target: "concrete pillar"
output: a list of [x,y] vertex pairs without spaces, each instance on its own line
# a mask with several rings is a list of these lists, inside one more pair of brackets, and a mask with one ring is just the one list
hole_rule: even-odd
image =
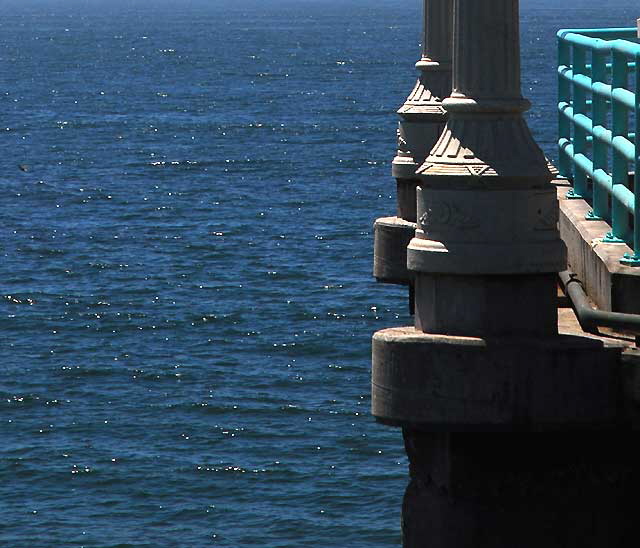
[[378,421],[403,429],[411,476],[403,504],[403,546],[407,548],[584,548],[632,546],[632,494],[640,485],[634,463],[640,455],[633,438],[623,431],[620,348],[604,346],[600,341],[583,337],[557,335],[556,273],[565,267],[565,247],[558,235],[558,207],[549,164],[532,137],[522,115],[530,104],[521,96],[518,0],[454,0],[454,30],[453,91],[442,103],[448,115],[446,128],[418,171],[416,232],[407,250],[407,264],[415,283],[415,326],[382,330],[374,335],[372,354],[372,412]]
[[414,234],[416,218],[416,189],[418,182],[416,171],[440,136],[446,121],[446,112],[442,105],[442,99],[449,94],[451,87],[451,66],[452,48],[451,39],[452,17],[452,0],[424,0],[424,19],[421,58],[416,65],[420,72],[416,85],[398,112],[401,118],[398,130],[398,150],[392,164],[392,174],[397,180],[397,216],[378,219],[374,226],[375,253],[374,266],[374,276],[381,282],[411,285],[412,277],[406,266],[406,249]]
[[594,436],[591,432],[532,434],[469,433],[461,434],[434,433],[404,429],[405,445],[410,462],[411,479],[403,500],[403,547],[438,548],[631,548],[638,544],[635,530],[634,499],[638,484],[638,445],[632,435],[606,432]]

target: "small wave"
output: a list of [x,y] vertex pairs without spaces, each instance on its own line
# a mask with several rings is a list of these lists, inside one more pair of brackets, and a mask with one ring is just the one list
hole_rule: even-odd
[[12,304],[21,304],[32,305],[36,304],[36,301],[30,297],[21,296],[17,295],[3,295],[3,298]]

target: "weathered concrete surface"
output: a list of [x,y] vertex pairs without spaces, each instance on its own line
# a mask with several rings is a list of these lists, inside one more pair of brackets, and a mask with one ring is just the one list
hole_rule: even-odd
[[557,276],[553,274],[460,276],[456,275],[415,273],[419,280],[415,289],[415,325],[418,330],[432,334],[472,336],[517,336],[552,335],[557,333]]
[[419,180],[408,178],[397,178],[396,190],[397,194],[397,217],[416,224],[417,215],[416,193]]
[[598,428],[621,421],[621,368],[619,362],[622,345],[577,336],[478,338],[425,334],[412,327],[384,329],[374,334],[372,354],[372,414],[383,422],[399,426],[421,425],[423,429],[447,431],[490,430],[539,430],[571,428]]
[[558,207],[555,187],[548,185],[533,189],[496,188],[489,180],[478,182],[462,178],[453,181],[429,176],[417,189],[418,226],[408,251],[408,265],[411,270],[428,273],[475,274],[501,274],[554,273],[565,267],[566,250],[558,232]]
[[599,309],[611,311],[640,314],[640,269],[622,265],[620,259],[624,253],[633,251],[624,243],[603,243],[602,239],[612,228],[604,221],[586,220],[585,216],[591,209],[588,203],[581,199],[566,199],[566,192],[568,187],[558,181],[557,191],[560,208],[560,234],[567,246],[568,262],[571,269],[583,282],[586,290]]
[[637,347],[635,334],[618,332],[605,328],[601,328],[598,334],[587,333],[583,331],[575,314],[568,302],[561,298],[558,311],[558,325],[559,333],[569,335],[576,335],[601,341],[606,345],[623,345],[624,348],[620,359],[624,423],[634,430],[640,430],[640,348]]
[[410,482],[404,497],[402,522],[403,546],[409,548],[629,548],[638,546],[636,526],[637,493],[640,488],[640,449],[637,437],[624,432],[587,432],[488,434],[484,433],[440,434],[404,429],[405,445],[410,462]]
[[[610,371],[617,376],[620,387],[617,420],[619,425],[629,427],[635,430],[640,430],[640,349],[635,346],[635,335],[615,332],[603,328],[600,334],[587,333],[582,330],[576,316],[567,299],[561,294],[558,300],[559,306],[557,310],[558,324],[558,332],[561,336],[594,341],[596,346],[610,349],[616,353],[622,352],[618,364]],[[417,330],[407,327],[380,333],[383,339],[382,351],[374,341],[374,364],[378,364],[388,356],[393,355],[394,368],[403,368],[402,362],[411,351],[409,347],[401,348],[394,346],[405,341],[417,348],[424,347],[430,338]],[[372,392],[379,413],[387,413],[383,410],[389,404],[383,402],[392,396],[388,391],[373,387]],[[470,345],[482,345],[482,339],[466,337],[450,337],[452,341],[460,340]],[[413,372],[431,367],[434,359],[430,357],[430,361],[426,361],[421,365],[413,361]],[[418,385],[413,380],[407,381],[413,391],[419,391]],[[382,419],[382,421],[391,424],[400,424],[395,421]],[[441,341],[448,339],[435,336],[432,340]],[[376,378],[381,371],[375,366]],[[394,375],[401,375],[403,370],[399,369]],[[401,423],[417,423],[413,419]],[[470,367],[470,361],[465,365]],[[475,382],[470,377],[469,382]],[[481,382],[486,384],[486,379]],[[513,313],[509,317],[514,318]]]
[[552,179],[546,158],[532,137],[522,114],[531,106],[521,93],[520,64],[519,6],[518,0],[455,0],[454,21],[453,92],[442,103],[449,116],[446,129],[418,172],[422,175],[453,178],[462,177],[467,179],[481,178],[486,180],[485,184],[494,184],[499,178],[524,188],[538,187]]
[[414,275],[407,270],[407,246],[415,231],[415,224],[397,217],[378,218],[374,224],[374,266],[373,273],[375,278],[381,282],[410,285]]
[[[442,99],[438,98],[436,107],[441,111],[437,117],[432,112],[428,115],[424,114],[421,120],[415,112],[414,117],[418,120],[411,122],[403,118],[399,123],[397,134],[398,151],[392,163],[392,176],[402,182],[410,183],[417,180],[416,172],[441,134],[444,128],[446,118],[444,110],[440,103]],[[425,81],[424,75],[418,83]],[[435,102],[436,97],[429,97]],[[398,112],[402,112],[403,105]]]
[[[617,376],[620,387],[617,419],[619,424],[628,426],[635,430],[640,430],[640,350],[635,345],[635,336],[603,330],[600,334],[587,333],[582,330],[573,310],[564,296],[560,294],[557,312],[559,334],[566,340],[576,340],[593,341],[596,348],[607,348],[616,354],[622,352],[618,364],[610,369],[611,374]],[[461,341],[464,346],[483,346],[482,339],[470,337],[456,337],[428,336],[410,327],[380,331],[374,339],[374,373],[373,383],[377,383],[376,378],[388,375],[377,366],[384,360],[391,359],[391,364],[397,371],[391,375],[397,378],[410,371],[403,372],[404,362],[412,352],[411,348],[424,348],[433,341],[442,346],[445,341],[452,342]],[[376,413],[388,413],[382,409],[392,405],[392,394],[381,387],[373,387],[372,391]],[[418,364],[419,356],[413,358],[411,369],[414,374],[419,374],[423,370],[431,376],[434,361],[434,357],[428,354],[428,360]],[[413,392],[418,392],[420,384],[417,384],[407,376],[407,384]],[[472,362],[466,361],[461,367],[472,367]],[[383,422],[396,424],[396,421],[382,418]],[[422,405],[417,403],[427,412],[430,404]],[[402,402],[402,396],[396,393],[402,403],[408,406],[411,402]],[[415,420],[399,421],[399,422],[417,424]],[[404,340],[408,343],[409,347],[402,347]],[[473,378],[469,378],[468,383],[474,383]],[[486,385],[487,380],[483,378],[482,383]],[[611,354],[605,353],[608,356],[605,367]],[[522,355],[527,354],[523,348]],[[476,373],[482,377],[481,372]]]
[[[558,330],[565,337],[592,341],[600,348],[608,348],[615,353],[624,350],[617,369],[606,360],[602,364],[621,384],[617,417],[624,417],[615,428],[593,431],[574,427],[557,432],[526,432],[531,425],[512,433],[468,432],[440,432],[431,424],[404,424],[403,432],[409,463],[410,480],[403,499],[402,522],[403,547],[408,548],[627,548],[638,546],[635,526],[636,500],[640,485],[639,471],[640,451],[638,434],[628,431],[629,423],[640,429],[640,352],[635,346],[633,336],[610,333],[598,335],[584,333],[566,299],[559,294]],[[458,363],[467,368],[468,406],[480,405],[487,382],[482,368],[473,372],[473,361],[457,355]],[[386,339],[400,339],[422,341],[425,335],[408,328],[401,329]],[[440,401],[448,388],[446,383],[434,384],[435,403],[425,402],[426,412]],[[482,339],[459,338],[463,346],[483,348]],[[525,344],[520,350],[519,360],[533,362]],[[420,395],[424,388],[408,378],[407,385]],[[588,363],[585,370],[573,370],[577,375],[590,377],[593,371]],[[419,364],[421,370],[433,370],[434,359]],[[585,418],[599,403],[587,402],[584,411]],[[436,343],[455,342],[454,338],[432,337]],[[581,389],[570,382],[564,385],[568,392]],[[503,399],[485,400],[496,409]],[[554,371],[548,380],[552,386],[559,378]],[[539,378],[544,378],[549,370],[543,367]],[[402,353],[396,358],[399,364],[406,360]],[[602,369],[595,364],[595,371],[602,376]],[[454,377],[460,368],[453,366]]]
[[[636,471],[639,453],[627,424],[640,398],[639,358],[628,347],[630,341],[577,334],[557,334],[556,273],[566,268],[566,251],[557,230],[558,208],[553,170],[533,139],[522,114],[530,105],[521,95],[518,0],[433,0],[433,5],[454,7],[454,61],[452,94],[437,106],[448,113],[446,128],[418,171],[420,185],[398,179],[399,217],[418,225],[406,255],[416,295],[416,326],[383,330],[373,335],[372,412],[379,421],[403,428],[412,473],[403,508],[403,544],[405,548],[543,548],[632,547],[633,499],[640,486]],[[411,109],[405,109],[399,140],[396,173],[410,175],[413,148],[406,139],[412,129]],[[384,262],[398,251],[393,244],[382,244],[376,254],[385,259],[373,268],[392,279],[400,274]],[[376,230],[376,250],[380,234],[390,242],[400,240],[384,222]],[[415,98],[428,97],[417,83]],[[415,213],[411,202],[414,189],[417,197]],[[561,311],[561,324],[571,319]]]

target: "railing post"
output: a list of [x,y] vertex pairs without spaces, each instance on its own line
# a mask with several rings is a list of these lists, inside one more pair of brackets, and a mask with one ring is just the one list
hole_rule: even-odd
[[[588,199],[589,192],[587,186],[587,177],[583,170],[579,169],[574,169],[573,189],[569,191],[569,196],[575,198],[583,198]],[[580,114],[587,115],[586,91],[574,82],[572,86],[573,107],[574,115]],[[579,75],[587,75],[586,64],[586,56],[583,46],[579,46],[574,44],[572,48],[573,54],[573,70],[574,76]],[[586,131],[575,124],[573,125],[574,139],[573,143],[575,154],[586,154],[587,150]]]
[[635,101],[635,151],[634,176],[634,256],[629,258],[634,260],[634,264],[640,264],[640,51],[635,56]]
[[[592,183],[592,210],[586,216],[587,220],[596,220],[609,219],[608,193],[594,180]],[[599,127],[605,130],[607,123],[607,102],[605,98],[596,93],[592,93],[592,112],[593,128]],[[592,141],[593,159],[593,168],[594,174],[599,171],[607,173],[607,145],[599,139],[594,136]],[[606,63],[606,54],[595,49],[592,52],[592,83],[605,83],[607,78]]]
[[[640,266],[640,140],[640,52],[634,56],[635,66],[635,147],[634,170],[634,201],[633,236],[633,254],[625,254],[621,262],[630,266]],[[640,18],[638,21],[639,37],[640,37]]]
[[[558,58],[559,66],[569,67],[571,64],[571,53],[569,44],[565,42],[561,37],[558,41]],[[573,177],[573,165],[570,159],[564,151],[560,148],[559,153],[559,171],[561,176],[570,179]],[[571,101],[571,86],[569,82],[563,78],[558,77],[558,98],[559,104],[564,103],[569,104]],[[559,115],[558,120],[558,125],[559,141],[563,139],[571,141],[571,125],[568,119],[564,115]]]
[[[612,193],[611,200],[612,204],[611,221],[612,230],[602,240],[608,243],[623,243],[628,232],[627,224],[628,215],[624,205],[615,197],[615,190],[618,185],[626,186],[628,178],[628,160],[612,146]],[[628,85],[628,67],[626,55],[613,49],[612,58],[612,90],[621,89],[626,89]],[[619,101],[612,99],[612,139],[621,136],[627,138],[629,130],[627,108]]]

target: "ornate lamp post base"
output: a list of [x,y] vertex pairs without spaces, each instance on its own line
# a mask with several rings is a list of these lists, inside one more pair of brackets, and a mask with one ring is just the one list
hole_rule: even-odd
[[440,136],[446,123],[447,114],[442,105],[443,99],[449,95],[451,88],[452,4],[450,0],[424,0],[424,30],[422,59],[416,63],[416,67],[421,73],[413,90],[397,112],[401,118],[398,129],[398,151],[392,163],[392,176],[397,179],[398,201],[398,217],[412,222],[416,221],[415,189],[417,185],[416,170],[421,166],[429,152]]
[[439,137],[445,125],[447,115],[442,105],[442,99],[449,94],[451,87],[451,45],[452,5],[450,0],[424,0],[423,50],[421,59],[415,66],[421,71],[416,85],[398,112],[401,118],[397,134],[398,146],[397,154],[392,163],[392,174],[397,182],[397,216],[378,219],[374,225],[374,275],[378,281],[413,286],[413,274],[407,270],[406,251],[416,227],[416,189],[419,183],[416,172]]

